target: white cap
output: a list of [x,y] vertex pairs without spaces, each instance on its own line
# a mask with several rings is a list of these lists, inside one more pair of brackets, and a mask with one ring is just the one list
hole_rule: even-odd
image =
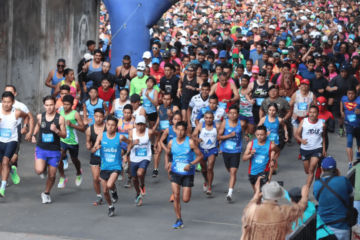
[[328,37],[327,36],[323,36],[322,38],[322,42],[328,42]]
[[341,8],[341,11],[346,12],[347,12],[347,9],[345,8]]
[[93,56],[89,53],[85,53],[84,55],[84,59],[87,61],[94,59],[93,58]]
[[305,12],[311,12],[311,10],[307,9],[306,8]]
[[146,124],[146,120],[144,116],[142,115],[137,115],[135,120],[135,124],[140,124],[138,123]]
[[303,20],[308,20],[306,16],[301,16],[300,19]]
[[275,30],[277,28],[273,25],[271,25],[270,24],[269,29],[271,29]]
[[183,46],[185,46],[187,43],[185,38],[180,38],[180,41]]
[[341,32],[342,32],[342,26],[340,25],[336,26],[338,27],[338,31]]
[[299,27],[298,29],[297,27],[294,31],[294,33],[296,33],[300,31]]
[[181,33],[183,37],[187,37],[187,32],[184,30],[180,30]]
[[147,52],[144,52],[142,58],[149,59],[151,59],[151,53],[149,51],[145,51]]
[[145,63],[144,62],[140,62],[137,67],[137,70],[142,70],[142,71],[146,69]]
[[253,23],[252,28],[259,28],[258,24],[254,24]]

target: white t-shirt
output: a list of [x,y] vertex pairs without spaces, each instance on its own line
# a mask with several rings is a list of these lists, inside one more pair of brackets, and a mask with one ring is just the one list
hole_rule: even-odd
[[306,150],[314,150],[322,147],[322,141],[323,123],[321,119],[320,119],[315,123],[310,123],[309,118],[305,118],[303,119],[302,132],[302,139],[307,139],[307,144],[305,145],[301,144],[301,149]]
[[190,103],[189,102],[189,107],[192,108],[191,116],[190,118],[192,126],[192,127],[196,127],[195,121],[198,114],[200,110],[201,109],[207,106],[209,106],[209,98],[208,98],[204,101],[201,96],[201,94],[199,94],[192,97]]

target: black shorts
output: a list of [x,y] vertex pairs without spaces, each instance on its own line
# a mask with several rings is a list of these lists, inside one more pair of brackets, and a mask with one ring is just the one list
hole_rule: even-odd
[[90,159],[90,165],[93,166],[100,166],[101,164],[101,158],[102,157],[96,156],[92,153],[91,152]]
[[117,173],[119,176],[121,173],[121,171],[119,170],[101,170],[100,173],[100,178],[103,180],[107,181],[110,177],[111,174],[113,173]]
[[320,159],[322,158],[323,148],[321,148],[323,147],[312,150],[305,150],[300,148],[300,154],[302,158],[303,161],[310,160],[311,157],[316,157]]
[[249,182],[253,185],[255,185],[257,180],[260,176],[265,176],[265,174],[268,178],[269,172],[262,172],[256,175],[250,175],[249,173],[248,178]]
[[227,169],[234,168],[239,168],[240,163],[240,159],[241,153],[229,153],[223,152],[222,155],[223,155],[224,163]]
[[78,143],[77,145],[70,145],[63,142],[60,142],[61,149],[66,151],[67,150],[69,150],[70,156],[76,158],[78,157],[79,151],[79,147]]
[[181,110],[187,110],[189,105],[189,102],[182,102],[181,106]]
[[155,113],[146,114],[149,121],[157,121],[158,113],[157,112],[153,112]]
[[19,141],[17,144],[17,147],[14,153],[14,154],[19,155],[20,152],[20,148],[21,144]]
[[170,174],[171,178],[170,181],[179,185],[183,187],[193,187],[194,185],[194,175],[182,175],[175,173],[171,171]]
[[16,141],[12,141],[7,143],[0,142],[0,163],[2,163],[3,159],[3,157],[7,157],[10,160],[14,154],[18,143]]
[[340,106],[340,102],[339,102],[335,100],[333,106],[332,111],[333,115],[335,118],[339,118],[341,117]]

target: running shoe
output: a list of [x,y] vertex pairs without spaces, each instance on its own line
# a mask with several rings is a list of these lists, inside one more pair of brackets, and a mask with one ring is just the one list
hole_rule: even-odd
[[76,178],[75,182],[76,186],[80,186],[82,183],[82,179],[83,181],[82,176],[82,171],[81,169],[81,174],[76,176]]
[[92,204],[96,206],[97,206],[102,204],[103,200],[102,201],[102,197],[97,196],[97,200]]
[[203,187],[203,191],[206,192],[207,192],[208,188],[208,183],[206,182],[204,182]]
[[140,197],[143,198],[146,196],[146,191],[145,186],[141,187],[140,188]]
[[108,216],[110,217],[113,217],[114,215],[115,210],[114,206],[110,207],[109,208]]
[[68,179],[69,178],[65,177],[66,178],[60,177],[60,182],[59,180],[58,188],[65,188],[65,185],[68,180]]
[[183,223],[181,219],[177,219],[175,224],[173,225],[173,229],[180,229],[184,227]]
[[5,197],[5,189],[1,188],[0,189],[0,197]]
[[349,162],[349,171],[352,167],[352,162]]
[[14,166],[11,166],[12,171],[10,171],[10,175],[12,180],[15,185],[19,184],[20,182],[20,178],[17,173],[17,167],[13,165]]
[[345,132],[343,128],[340,128],[339,131],[339,136],[341,137],[345,137]]
[[45,179],[47,176],[47,167],[44,171],[44,172],[39,175],[41,179]]
[[174,195],[172,194],[170,198],[170,201],[168,202],[174,202]]
[[67,154],[65,159],[63,159],[63,169],[66,170],[68,169],[68,156]]
[[299,154],[298,157],[299,160],[303,159],[302,158],[301,154]]
[[51,200],[50,195],[48,195],[43,192],[41,195],[42,201],[42,203],[47,204],[47,203],[51,203]]
[[158,169],[154,169],[153,171],[152,178],[154,178],[158,177]]
[[232,194],[230,194],[228,193],[226,197],[227,201],[230,201],[228,202],[232,201]]
[[207,195],[212,195],[212,190],[213,189],[209,188],[208,189],[206,192]]
[[201,172],[201,165],[199,163],[196,168],[196,172]]
[[120,174],[118,176],[118,180],[121,181],[123,180],[123,171],[121,170]]
[[131,181],[132,179],[131,178],[127,178],[127,180],[124,186],[126,188],[131,188]]
[[136,206],[140,206],[142,204],[142,200],[140,196],[141,195],[137,195],[135,198],[135,204]]
[[113,203],[116,203],[118,199],[117,190],[115,189],[116,190],[112,192],[110,189],[110,194],[111,192],[110,196],[111,194],[111,199]]

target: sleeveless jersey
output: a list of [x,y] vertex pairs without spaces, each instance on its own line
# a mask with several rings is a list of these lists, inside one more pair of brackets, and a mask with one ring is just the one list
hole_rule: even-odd
[[300,92],[300,90],[296,90],[296,95],[294,107],[294,112],[297,116],[302,117],[304,117],[308,115],[308,113],[310,106],[313,101],[313,94],[310,90],[307,97],[303,97]]
[[134,110],[133,115],[133,116],[136,120],[136,116],[140,114],[140,112],[143,107],[141,106],[139,106],[137,110]]
[[270,160],[271,146],[271,142],[267,139],[264,145],[259,145],[257,139],[256,139],[252,141],[252,145],[251,150],[254,149],[256,150],[255,154],[252,156],[250,162],[249,167],[248,174],[252,175],[256,175],[262,172],[270,170],[269,166]]
[[60,111],[60,115],[64,117],[65,121],[66,131],[66,138],[61,138],[61,141],[69,145],[77,145],[78,143],[78,139],[76,131],[76,129],[66,125],[66,120],[69,120],[72,124],[76,125],[78,124],[75,118],[75,114],[78,112],[76,110],[72,110],[69,114],[65,115],[65,110],[61,110],[63,111]]
[[228,100],[232,98],[231,97],[233,93],[230,86],[230,83],[227,83],[226,87],[221,87],[220,82],[219,82],[215,84],[217,84],[217,88],[215,94],[217,95],[218,99],[218,103],[220,108],[223,108],[227,113],[229,108],[233,103],[232,102],[226,103],[222,103],[223,98]]
[[268,81],[265,81],[264,85],[260,86],[261,85],[258,85],[257,81],[258,80],[254,81],[254,84],[252,92],[252,99],[253,97],[256,101],[255,105],[260,106],[261,106],[262,101],[266,98],[267,98],[268,94]]
[[[77,88],[76,90],[76,85],[75,81],[72,81],[71,85],[70,86],[70,94],[75,98],[76,98]],[[65,85],[65,80],[62,80],[61,82],[61,86]]]
[[197,81],[197,77],[195,75],[194,78],[190,81],[188,80],[187,75],[185,75],[183,80],[182,87],[182,102],[189,103],[191,99],[194,95],[198,94],[199,93],[195,90],[193,90],[186,88],[186,86],[190,86],[194,88],[198,85]]
[[96,104],[95,105],[91,104],[91,100],[89,98],[85,103],[86,107],[89,120],[90,119],[92,119],[92,121],[93,122],[89,123],[89,126],[93,125],[95,121],[94,117],[94,113],[95,109],[99,108],[103,109],[103,100],[99,98],[98,99],[98,100]]
[[120,98],[118,98],[115,100],[114,111],[115,117],[119,119],[119,118],[123,117],[123,109],[126,104],[131,104],[129,100],[126,101],[125,104],[121,105],[120,102]]
[[[94,126],[96,125],[92,125],[91,127],[90,125],[90,140],[92,143],[92,147],[94,146],[98,135],[95,132]],[[101,149],[97,150],[97,152],[93,153],[91,153],[91,157],[93,160],[94,158],[97,163],[97,161],[101,161],[100,150]],[[105,127],[103,132],[106,132],[106,125]]]
[[[151,102],[145,95],[146,89],[145,89],[142,94],[143,104],[144,109],[145,109],[146,114],[150,114],[156,112],[156,108]],[[155,89],[154,89],[149,93],[149,97],[152,99],[154,99],[154,93]]]
[[192,166],[189,171],[184,171],[185,166],[192,162],[194,158],[193,157],[193,152],[190,147],[189,140],[190,140],[188,136],[186,136],[185,140],[182,144],[178,144],[177,142],[177,138],[173,138],[172,144],[171,151],[173,159],[172,162],[171,171],[177,174],[184,175],[194,175],[195,173],[195,168],[196,167]]
[[252,111],[252,104],[249,103],[246,98],[245,95],[241,94],[241,90],[242,88],[241,86],[239,90],[240,100],[240,106],[239,111],[240,115],[247,117],[249,117],[253,116]]
[[237,133],[236,134],[236,136],[221,141],[220,150],[221,151],[228,153],[241,153],[242,151],[242,137],[241,130],[242,132],[240,120],[239,119],[236,127],[230,127],[229,123],[229,119],[226,119],[226,124],[223,135],[228,135],[233,132]]
[[275,143],[275,144],[279,144],[279,127],[280,123],[279,122],[278,117],[275,116],[275,121],[273,122],[269,122],[268,117],[267,115],[265,119],[264,125],[267,129],[268,133],[270,130],[270,135],[267,135],[267,140],[268,140]]
[[[52,85],[56,85],[55,86],[61,81],[65,79],[65,77],[59,78],[61,79],[57,78],[57,69],[56,69],[53,77],[52,78]],[[54,93],[55,89],[51,89],[51,95]],[[58,94],[57,98],[60,98],[60,95]]]
[[214,123],[220,123],[222,119],[227,117],[227,115],[224,109],[219,107],[219,106],[215,109],[217,110],[211,110],[209,106],[202,108],[199,112],[196,118],[197,119],[198,119],[200,123],[203,123],[204,121],[203,117],[207,111],[212,111],[214,115]]
[[[102,71],[102,61],[100,67],[98,68],[94,68],[92,67],[93,61],[94,60],[91,60],[88,71],[87,75],[88,75],[94,72],[98,72]],[[92,86],[93,85],[93,81],[88,81],[86,84],[86,85],[88,88]]]
[[100,153],[101,157],[101,170],[119,170],[120,172],[122,165],[121,150],[120,143],[120,134],[116,133],[115,137],[113,139],[109,139],[107,136],[107,132],[103,132],[103,137],[101,143]]
[[161,131],[165,130],[165,129],[169,128],[171,119],[170,116],[168,116],[167,110],[169,110],[173,111],[173,105],[171,105],[167,108],[166,109],[162,103],[159,108],[159,127]]
[[301,149],[306,150],[314,150],[322,147],[322,138],[323,126],[323,122],[320,118],[316,123],[310,123],[309,118],[305,118],[303,119],[302,132],[302,139],[307,139],[307,144],[305,145],[301,144]]
[[[130,130],[134,128],[134,121],[132,121],[130,120],[129,122],[125,123],[123,118],[120,118],[118,124],[118,132],[121,133],[119,134],[124,136],[128,139],[129,138],[128,134]],[[125,142],[121,142],[121,146],[124,148],[127,148],[127,143]]]
[[12,107],[12,109],[9,115],[4,115],[2,112],[2,108],[0,108],[0,120],[1,118],[0,127],[0,142],[4,143],[13,142],[18,142],[18,127],[17,129],[18,123],[15,113],[16,111],[14,107]]
[[55,114],[54,118],[49,123],[46,119],[46,113],[42,113],[41,116],[41,121],[39,135],[37,142],[37,146],[44,150],[59,151],[60,151],[60,137],[54,132],[50,130],[50,127],[53,122],[59,131],[60,129],[59,121],[60,117],[60,114],[56,113]]
[[148,128],[146,128],[144,136],[140,137],[138,137],[136,133],[136,129],[134,128],[132,131],[133,137],[133,141],[136,141],[134,140],[139,139],[139,144],[134,146],[131,150],[130,158],[131,162],[135,162],[136,163],[140,162],[144,160],[151,161],[151,143],[148,134]]
[[200,147],[205,150],[208,150],[214,148],[218,145],[217,136],[217,132],[216,125],[217,124],[213,123],[213,127],[211,130],[207,130],[205,126],[205,123],[203,123],[201,132],[199,134],[199,138],[203,140],[200,144]]
[[167,143],[169,143],[169,141],[177,137],[176,133],[173,129],[174,125],[168,127],[169,131],[168,129],[169,132],[167,138]]

